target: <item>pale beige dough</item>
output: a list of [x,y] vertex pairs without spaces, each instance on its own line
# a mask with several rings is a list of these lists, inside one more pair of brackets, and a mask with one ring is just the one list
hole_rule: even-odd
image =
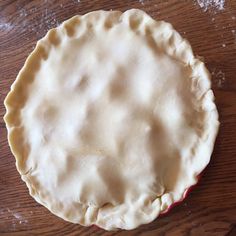
[[203,63],[193,55],[190,45],[172,27],[169,23],[154,20],[141,10],[132,9],[123,13],[116,11],[97,11],[71,18],[55,29],[50,30],[44,38],[39,41],[20,72],[5,101],[7,112],[5,116],[11,149],[16,159],[16,166],[22,178],[26,183],[32,196],[56,215],[68,221],[88,226],[94,224],[108,230],[120,228],[131,229],[154,220],[159,214],[165,212],[173,203],[182,199],[187,189],[196,183],[199,175],[209,162],[218,128],[218,115],[213,101],[214,97],[210,87],[210,76]]

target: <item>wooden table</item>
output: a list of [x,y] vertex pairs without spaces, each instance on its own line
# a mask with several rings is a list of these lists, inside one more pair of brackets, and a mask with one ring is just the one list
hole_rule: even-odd
[[[93,1],[83,0],[79,1],[71,0],[57,1],[37,0],[33,1],[23,0],[1,0],[0,6],[0,148],[0,235],[117,235],[188,235],[205,236],[236,235],[236,91],[236,0],[227,0],[223,5],[224,9],[216,5],[206,7],[206,1],[166,1],[145,0],[141,1],[135,0],[123,1],[99,0]],[[34,47],[37,40],[44,36],[47,30],[55,26],[74,15],[81,14],[98,9],[113,10],[117,9],[123,11],[131,8],[139,8],[144,10],[157,20],[165,20],[169,22],[185,37],[189,40],[196,55],[202,55],[212,75],[213,89],[216,97],[216,101],[220,116],[221,125],[211,162],[207,168],[199,184],[182,204],[177,206],[167,215],[159,218],[150,224],[142,226],[135,230],[129,231],[107,232],[96,227],[84,227],[66,222],[50,213],[47,209],[35,202],[28,193],[27,187],[21,180],[15,166],[15,161],[8,146],[6,129],[2,118],[5,112],[3,101],[26,58]]]

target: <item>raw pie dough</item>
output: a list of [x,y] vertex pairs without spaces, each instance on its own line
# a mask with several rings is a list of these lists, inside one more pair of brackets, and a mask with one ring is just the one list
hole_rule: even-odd
[[39,41],[20,72],[5,101],[7,112],[5,116],[11,149],[16,159],[17,169],[26,183],[32,196],[56,215],[68,221],[88,226],[94,224],[108,230],[120,228],[131,229],[154,220],[159,214],[165,212],[173,203],[183,199],[187,189],[196,183],[199,175],[209,162],[219,124],[213,94],[210,88],[210,76],[202,61],[194,57],[191,47],[172,27],[169,23],[154,20],[141,10],[132,9],[122,13],[118,11],[95,11],[82,16],[76,16],[66,21],[58,27],[49,31],[45,37]]

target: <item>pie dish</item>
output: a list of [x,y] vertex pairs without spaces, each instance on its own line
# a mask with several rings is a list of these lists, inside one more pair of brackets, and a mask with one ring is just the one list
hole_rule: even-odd
[[27,59],[5,100],[6,114],[4,118],[7,126],[9,143],[16,160],[16,166],[32,197],[56,215],[68,221],[87,226],[94,224],[107,230],[122,229],[131,229],[150,222],[183,198],[187,190],[197,182],[199,175],[209,163],[219,125],[217,112],[211,87],[210,75],[203,62],[194,56],[190,44],[177,33],[169,23],[162,21],[155,21],[142,10],[132,9],[123,13],[118,11],[96,11],[80,16],[75,16],[48,32],[45,37],[38,41],[34,50]]

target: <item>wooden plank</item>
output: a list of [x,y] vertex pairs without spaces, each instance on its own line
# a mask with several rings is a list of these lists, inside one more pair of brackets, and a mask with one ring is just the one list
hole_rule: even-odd
[[[103,236],[112,235],[227,235],[235,235],[236,229],[236,136],[236,14],[236,1],[226,1],[224,9],[220,10],[216,7],[212,6],[205,12],[196,1],[167,1],[147,0],[117,1],[101,0],[91,1],[85,0],[57,1],[37,0],[33,1],[21,0],[16,1],[10,0],[0,1],[0,127],[0,235],[99,235]],[[7,141],[7,133],[2,118],[5,112],[3,101],[11,85],[29,53],[31,52],[37,40],[44,36],[48,29],[53,27],[76,14],[83,14],[90,11],[99,9],[110,10],[126,10],[132,8],[139,8],[144,10],[156,19],[169,21],[185,37],[189,40],[196,55],[202,55],[212,75],[213,88],[216,98],[216,102],[219,110],[221,125],[211,162],[205,171],[203,176],[198,184],[183,203],[177,206],[168,214],[159,218],[150,224],[142,226],[135,230],[129,231],[107,232],[96,227],[84,227],[66,222],[50,213],[47,209],[37,203],[29,196],[27,188],[16,171],[14,158],[10,151]]]

